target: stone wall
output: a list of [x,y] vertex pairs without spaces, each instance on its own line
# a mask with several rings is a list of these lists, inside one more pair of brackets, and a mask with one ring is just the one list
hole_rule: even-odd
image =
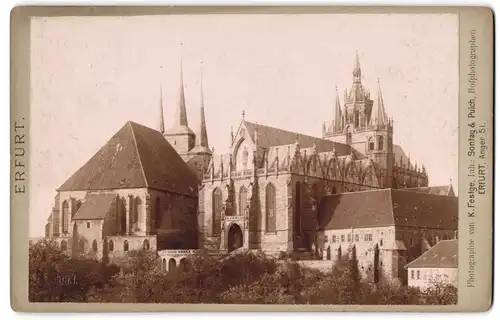
[[320,231],[318,239],[318,247],[322,255],[322,260],[338,260],[339,255],[343,256],[351,253],[354,246],[360,272],[368,276],[372,276],[376,277],[375,273],[390,279],[399,277],[398,268],[393,266],[394,260],[394,255],[399,256],[398,250],[396,246],[396,241],[395,228],[391,226],[387,227],[330,230]]
[[[112,260],[123,256],[127,252],[137,250],[137,251],[142,250],[149,251],[153,252],[157,250],[157,240],[155,235],[150,235],[146,236],[108,236],[104,242],[103,253]],[[124,245],[127,240],[128,248]]]
[[[158,245],[159,249],[171,249],[192,248],[197,246],[197,210],[198,198],[184,195],[163,192],[149,189],[148,199],[150,218],[149,224],[150,228],[148,234],[157,234],[158,238]],[[157,199],[159,199],[159,208],[157,208]]]

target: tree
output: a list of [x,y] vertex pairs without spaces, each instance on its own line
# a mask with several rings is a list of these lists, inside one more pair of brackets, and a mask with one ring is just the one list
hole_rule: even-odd
[[96,260],[92,260],[79,258],[73,258],[68,254],[60,250],[58,245],[55,241],[49,239],[45,239],[29,245],[29,300],[33,302],[60,302],[93,301],[100,298],[101,292],[113,285],[112,278],[118,271],[117,267],[112,265],[107,266]]

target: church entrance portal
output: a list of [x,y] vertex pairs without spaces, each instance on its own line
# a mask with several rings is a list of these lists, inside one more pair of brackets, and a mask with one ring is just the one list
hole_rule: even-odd
[[229,253],[243,246],[243,234],[241,229],[237,224],[233,224],[230,228],[228,232],[228,253]]

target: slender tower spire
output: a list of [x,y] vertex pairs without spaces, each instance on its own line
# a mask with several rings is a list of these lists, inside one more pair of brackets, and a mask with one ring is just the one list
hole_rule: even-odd
[[334,125],[333,129],[334,132],[338,132],[341,131],[342,127],[342,114],[338,92],[338,88],[336,85],[336,98],[334,116]]
[[203,84],[203,70],[201,71],[200,82],[200,98],[201,96],[200,105],[200,129],[196,137],[196,146],[198,146],[203,147],[208,149],[208,141],[206,125],[205,116],[204,105]]
[[179,96],[180,94],[179,100],[178,119],[177,119],[179,127],[180,126],[188,126],[188,122],[186,109],[185,100],[184,86],[183,71],[183,66],[182,59],[181,57],[180,66],[180,87]]
[[370,125],[377,126],[382,126],[387,124],[387,122],[384,104],[382,94],[380,83],[380,81],[378,78],[377,83],[378,96],[371,113]]
[[356,83],[361,83],[361,72],[359,56],[358,51],[356,51],[356,56],[355,65],[353,71],[353,82]]
[[159,104],[160,110],[160,121],[159,128],[161,133],[164,134],[165,132],[164,118],[163,109],[163,102],[162,91],[162,87],[160,84],[160,106]]

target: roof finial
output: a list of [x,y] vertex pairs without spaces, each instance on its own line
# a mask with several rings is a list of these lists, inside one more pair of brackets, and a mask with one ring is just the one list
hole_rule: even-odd
[[242,110],[242,120],[245,120],[245,110]]

